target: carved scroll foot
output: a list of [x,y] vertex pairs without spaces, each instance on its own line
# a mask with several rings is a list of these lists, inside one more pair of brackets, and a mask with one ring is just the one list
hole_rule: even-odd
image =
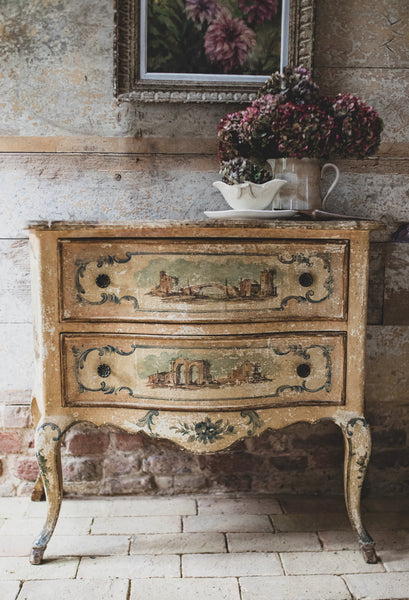
[[43,483],[41,475],[39,475],[34,485],[31,495],[31,501],[37,502],[40,501],[44,501],[46,497]]
[[41,548],[35,547],[34,546],[31,552],[29,560],[31,564],[36,565],[37,565],[41,564],[43,556],[45,549],[45,547]]
[[34,542],[30,560],[31,564],[40,564],[45,550],[54,530],[58,517],[61,505],[63,488],[62,483],[60,444],[62,432],[56,423],[46,422],[41,424],[37,427],[35,440],[36,456],[45,490],[47,503],[47,513],[46,520],[39,536]]
[[360,503],[362,486],[370,456],[371,448],[371,441],[369,427],[367,422],[364,417],[358,416],[343,422],[338,422],[344,435],[345,449],[344,478],[345,500],[348,513],[352,527],[357,534],[362,554],[367,563],[376,563],[378,559],[375,550],[375,543],[363,525],[361,517]]

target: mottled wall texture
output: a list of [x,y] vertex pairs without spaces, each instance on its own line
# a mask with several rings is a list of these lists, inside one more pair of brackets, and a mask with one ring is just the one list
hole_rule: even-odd
[[[29,407],[32,378],[32,338],[26,221],[42,219],[76,220],[183,219],[201,218],[205,209],[222,209],[223,199],[210,185],[217,178],[216,129],[220,117],[235,106],[116,103],[113,93],[113,0],[1,0],[0,5],[0,175],[1,212],[0,227],[0,495],[28,494],[37,475]],[[324,92],[334,94],[341,91],[358,94],[378,109],[386,125],[378,157],[363,161],[338,161],[342,178],[328,205],[333,211],[381,220],[387,225],[385,231],[374,236],[371,252],[370,297],[367,346],[367,414],[372,425],[374,448],[366,485],[368,493],[409,493],[409,243],[393,241],[393,235],[401,224],[409,223],[409,3],[405,0],[317,0],[315,76]],[[342,438],[333,425],[300,425],[244,442],[222,455],[192,456],[167,442],[86,426],[76,427],[67,434],[64,444],[65,490],[74,493],[173,493],[202,490],[244,490],[301,493],[342,493]]]

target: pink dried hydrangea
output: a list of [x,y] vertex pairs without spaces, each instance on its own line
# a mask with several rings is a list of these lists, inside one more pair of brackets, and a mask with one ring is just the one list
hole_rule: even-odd
[[343,158],[362,158],[374,154],[379,145],[383,124],[377,112],[360,99],[352,95],[340,94],[334,98],[321,96],[317,85],[313,82],[309,73],[304,69],[296,69],[286,68],[283,74],[275,73],[261,89],[260,95],[247,109],[228,115],[221,122],[219,129],[219,160],[226,161],[238,156],[250,157],[259,162],[269,158],[292,157],[327,158],[331,156]]
[[243,65],[256,42],[254,31],[248,28],[242,19],[230,17],[227,12],[221,9],[217,15],[216,19],[210,24],[205,35],[205,52],[210,62],[223,68],[224,73],[234,72],[234,70]]
[[382,127],[382,121],[376,111],[359,98],[355,96],[338,94],[331,102],[333,113],[338,129],[338,142],[337,155],[344,157],[356,157],[369,156],[375,152],[379,144]]
[[241,10],[246,17],[248,23],[253,23],[262,24],[263,22],[271,20],[277,13],[278,9],[278,0],[239,0],[238,4]]
[[221,120],[218,129],[218,158],[220,162],[232,159],[236,157],[248,155],[249,145],[244,136],[241,127],[242,116],[245,111],[236,111],[238,112],[228,114]]
[[205,21],[209,23],[213,20],[220,9],[220,6],[213,0],[186,0],[185,8],[188,15],[191,20],[200,22],[202,25]]

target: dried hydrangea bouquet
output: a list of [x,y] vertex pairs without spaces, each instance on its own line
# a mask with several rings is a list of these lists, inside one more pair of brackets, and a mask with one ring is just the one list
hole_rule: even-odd
[[218,155],[223,182],[227,184],[243,183],[243,177],[250,176],[250,181],[259,183],[267,178],[265,172],[268,163],[272,170],[272,175],[287,182],[278,192],[276,207],[281,208],[309,209],[320,208],[322,204],[320,188],[321,169],[319,164],[323,160],[342,158],[364,158],[374,154],[379,146],[383,124],[376,110],[354,95],[339,94],[334,97],[321,95],[318,87],[307,70],[299,68],[285,68],[283,73],[274,73],[259,91],[257,98],[245,109],[229,114],[221,120],[218,129]]

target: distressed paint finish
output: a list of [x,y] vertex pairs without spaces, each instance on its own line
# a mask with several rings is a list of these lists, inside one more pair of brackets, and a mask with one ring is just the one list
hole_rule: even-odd
[[391,69],[379,68],[371,68],[369,77],[367,68],[339,68],[335,69],[325,66],[316,68],[315,73],[320,84],[320,90],[325,94],[350,93],[360,96],[368,104],[374,106],[383,120],[385,128],[382,134],[382,144],[390,144],[393,148],[394,144],[404,144],[405,153],[400,156],[407,156],[407,147],[409,134],[407,126],[409,119],[409,108],[404,100],[403,90],[407,87],[408,77],[408,68]]
[[267,406],[293,405],[342,404],[344,400],[344,335],[302,334],[259,335],[257,340],[243,336],[204,337],[199,341],[183,336],[178,339],[163,336],[158,340],[136,336],[63,335],[62,347],[65,375],[64,405],[69,406],[114,406],[182,410],[258,409]]
[[409,47],[407,42],[409,38],[409,4],[400,0],[391,0],[378,8],[372,0],[362,0],[358,3],[354,0],[345,0],[341,3],[336,0],[327,0],[317,3],[316,28],[318,32],[316,46],[317,65],[338,68],[374,67],[409,68]]
[[[49,510],[44,530],[34,547],[33,562],[39,563],[58,516],[61,491],[59,457],[59,435],[78,421],[89,421],[97,425],[110,424],[130,432],[142,432],[154,438],[167,438],[193,452],[204,453],[225,449],[238,440],[256,435],[267,429],[279,429],[300,421],[312,423],[331,418],[347,432],[348,446],[345,480],[347,505],[368,561],[375,561],[376,555],[368,550],[369,541],[360,521],[358,490],[364,473],[362,464],[355,460],[361,450],[362,434],[350,424],[363,420],[364,348],[368,265],[369,233],[380,225],[370,222],[258,222],[239,224],[205,221],[91,225],[77,223],[33,224],[30,230],[36,339],[38,346],[36,369],[35,408],[41,416],[36,445],[39,466],[49,499]],[[238,239],[246,250],[242,258],[251,257],[255,246],[273,240],[285,256],[288,240],[297,238],[297,252],[306,252],[320,241],[335,251],[340,240],[348,244],[348,288],[341,287],[348,303],[348,319],[340,322],[331,313],[320,320],[295,320],[297,314],[285,316],[278,322],[259,323],[249,317],[245,323],[233,323],[227,312],[223,321],[208,322],[197,316],[196,323],[186,323],[183,311],[172,324],[157,316],[154,323],[116,321],[109,315],[102,325],[91,320],[92,312],[98,313],[101,304],[91,305],[91,313],[81,320],[60,320],[61,295],[70,293],[67,281],[62,284],[59,272],[61,243],[79,245],[82,239],[101,246],[100,257],[110,238],[121,239],[117,256],[136,240],[154,240],[160,249],[161,239],[172,239],[180,243],[187,260],[189,253],[183,242],[191,238],[218,251],[221,263],[229,245]],[[189,372],[195,366],[203,388],[197,395],[197,384]],[[51,438],[42,432],[58,427],[58,437]],[[75,293],[75,272],[71,271],[71,286]],[[224,363],[228,357],[236,359],[228,367]],[[259,401],[257,396],[263,386],[264,397]],[[68,255],[75,265],[76,252]],[[167,350],[167,362],[162,360],[163,350]],[[123,400],[132,397],[132,408]],[[212,361],[219,365],[212,375]],[[346,349],[341,341],[346,336]],[[196,257],[192,244],[191,256]]]
[[371,449],[371,441],[369,427],[365,418],[361,416],[353,416],[345,414],[338,420],[334,420],[340,427],[344,436],[345,450],[344,476],[345,492],[345,498],[347,510],[353,528],[358,537],[362,553],[367,563],[377,563],[377,556],[375,550],[375,543],[363,525],[361,517],[360,500],[362,487],[370,457]]
[[[223,210],[227,206],[221,194],[212,187],[212,182],[218,179],[216,157],[172,156],[153,156],[77,155],[71,154],[60,156],[40,153],[28,155],[14,154],[0,155],[0,179],[3,203],[3,218],[0,222],[0,237],[7,238],[25,235],[24,228],[26,221],[41,218],[60,220],[78,219],[124,221],[128,219],[161,219],[166,218],[201,219],[205,210]],[[329,210],[339,213],[383,220],[387,225],[386,232],[376,232],[378,241],[383,241],[396,230],[400,222],[409,221],[407,163],[382,172],[382,167],[371,168],[371,161],[360,161],[351,165],[351,161],[345,161],[336,195],[330,194],[327,205]]]
[[[52,420],[39,422],[36,431],[35,443],[36,451],[36,456],[46,496],[47,504],[47,514],[45,524],[38,537],[34,542],[30,559],[31,564],[40,564],[42,559],[43,554],[52,535],[58,519],[63,494],[61,461],[60,446],[62,433],[60,427]],[[37,483],[37,489],[41,488]]]
[[295,241],[284,243],[215,242],[201,243],[191,239],[172,242],[165,240],[125,242],[112,242],[108,239],[97,243],[68,241],[60,244],[62,291],[62,320],[97,320],[104,319],[178,322],[182,317],[184,322],[226,320],[246,322],[250,315],[253,321],[285,318],[291,316],[298,319],[314,319],[328,317],[344,319],[346,311],[345,298],[347,259],[347,244],[343,242],[328,244],[306,244]]

